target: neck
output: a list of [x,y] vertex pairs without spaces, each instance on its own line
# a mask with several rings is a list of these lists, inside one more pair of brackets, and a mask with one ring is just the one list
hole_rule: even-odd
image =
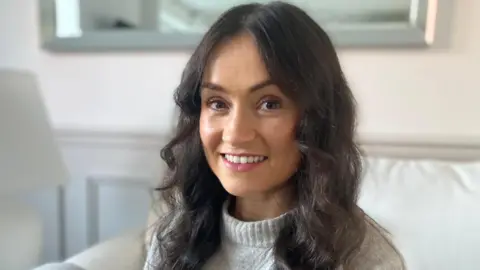
[[236,197],[233,204],[232,202],[230,211],[231,215],[240,220],[245,221],[256,221],[270,219],[275,218],[289,211],[292,207],[292,197],[290,193],[284,192],[278,192],[271,195],[267,195],[247,197]]

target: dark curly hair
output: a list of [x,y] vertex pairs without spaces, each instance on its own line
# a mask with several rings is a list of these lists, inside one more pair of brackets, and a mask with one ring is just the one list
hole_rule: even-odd
[[248,33],[254,38],[272,79],[288,97],[295,101],[299,108],[301,117],[296,130],[296,137],[302,157],[300,166],[292,179],[295,189],[297,201],[277,239],[274,248],[276,269],[335,269],[341,265],[346,265],[360,247],[365,237],[365,215],[357,205],[361,171],[361,156],[354,139],[356,122],[355,101],[341,68],[334,46],[326,33],[315,21],[299,8],[282,2],[274,2],[267,4],[249,4],[237,6],[223,13],[206,33],[187,64],[174,97],[180,112],[177,128],[173,138],[162,150],[161,155],[168,166],[166,181],[159,189],[170,210],[160,219],[156,235],[158,242],[159,270],[186,269],[200,269],[213,254],[218,251],[221,243],[221,216],[222,206],[229,196],[207,163],[199,133],[199,121],[201,108],[200,87],[205,68],[214,49],[222,42],[243,33]]

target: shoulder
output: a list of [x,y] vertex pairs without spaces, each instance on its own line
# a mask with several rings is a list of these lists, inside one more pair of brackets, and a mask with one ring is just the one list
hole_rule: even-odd
[[151,239],[150,244],[145,261],[144,265],[143,270],[154,270],[159,262],[158,249],[158,242],[157,238],[155,234],[153,234]]
[[406,270],[404,260],[400,252],[397,250],[389,237],[388,233],[374,221],[367,216],[365,220],[366,224],[366,233],[364,241],[360,249],[353,259],[352,264],[354,270]]
[[[165,222],[164,218],[174,209],[169,208],[165,202],[161,200],[158,200],[153,203],[148,216],[148,222],[147,229],[145,232],[145,240],[146,254],[145,259],[144,270],[151,270],[156,269],[159,263],[159,242],[158,238],[160,233],[161,234],[165,232],[160,230],[160,222]],[[167,230],[170,229],[171,226],[167,226]],[[170,224],[173,224],[173,220],[171,220]]]

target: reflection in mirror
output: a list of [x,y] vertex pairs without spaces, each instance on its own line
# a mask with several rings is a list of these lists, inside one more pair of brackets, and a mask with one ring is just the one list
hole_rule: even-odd
[[[119,39],[118,33],[123,33],[126,40],[129,35],[135,35],[138,41],[139,48],[146,45],[146,41],[140,39],[149,37],[151,42],[157,41],[157,45],[160,49],[163,44],[193,48],[198,39],[224,11],[236,5],[254,2],[246,0],[93,0],[41,0],[42,35],[46,43],[50,42],[49,38],[53,38],[58,43],[67,40],[63,45],[72,44],[72,38],[84,45],[109,46],[113,49],[122,45],[108,44],[108,36]],[[405,44],[413,43],[413,36],[408,36],[408,30],[412,30],[410,35],[416,35],[417,44],[425,44],[426,22],[431,0],[321,0],[291,0],[285,1],[301,7],[330,33],[339,46],[346,45],[364,45],[401,44],[401,36],[396,38],[393,33],[405,35],[404,40]],[[377,34],[376,39],[372,40],[363,34]],[[135,48],[135,43],[130,40],[127,45]],[[267,3],[271,0],[257,0],[258,3]],[[101,41],[103,36],[106,40]]]
[[[403,22],[408,20],[410,7],[410,0],[394,0],[390,1],[380,0],[329,0],[325,1],[291,0],[290,2],[300,7],[305,10],[318,22],[323,26],[335,24],[345,24],[385,22]],[[187,32],[201,33],[205,32],[208,28],[222,12],[234,5],[251,1],[228,0],[222,1],[208,0],[204,1],[186,0],[181,1],[173,0],[164,0],[159,13],[159,22],[158,27],[161,32]],[[264,0],[256,2],[267,3],[270,1]]]

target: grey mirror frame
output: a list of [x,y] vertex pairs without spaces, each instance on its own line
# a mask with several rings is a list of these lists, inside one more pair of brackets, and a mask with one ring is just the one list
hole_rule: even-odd
[[[112,51],[154,51],[177,50],[192,50],[201,39],[201,35],[185,34],[166,34],[137,30],[133,31],[86,33],[79,37],[61,38],[55,36],[55,25],[52,19],[55,11],[55,0],[39,0],[40,22],[40,42],[43,49],[53,52],[89,52]],[[324,27],[336,46],[340,48],[404,47],[424,48],[433,44],[435,35],[436,17],[438,10],[438,0],[411,0],[409,20],[402,23],[380,23],[368,26],[359,25],[354,27]]]

